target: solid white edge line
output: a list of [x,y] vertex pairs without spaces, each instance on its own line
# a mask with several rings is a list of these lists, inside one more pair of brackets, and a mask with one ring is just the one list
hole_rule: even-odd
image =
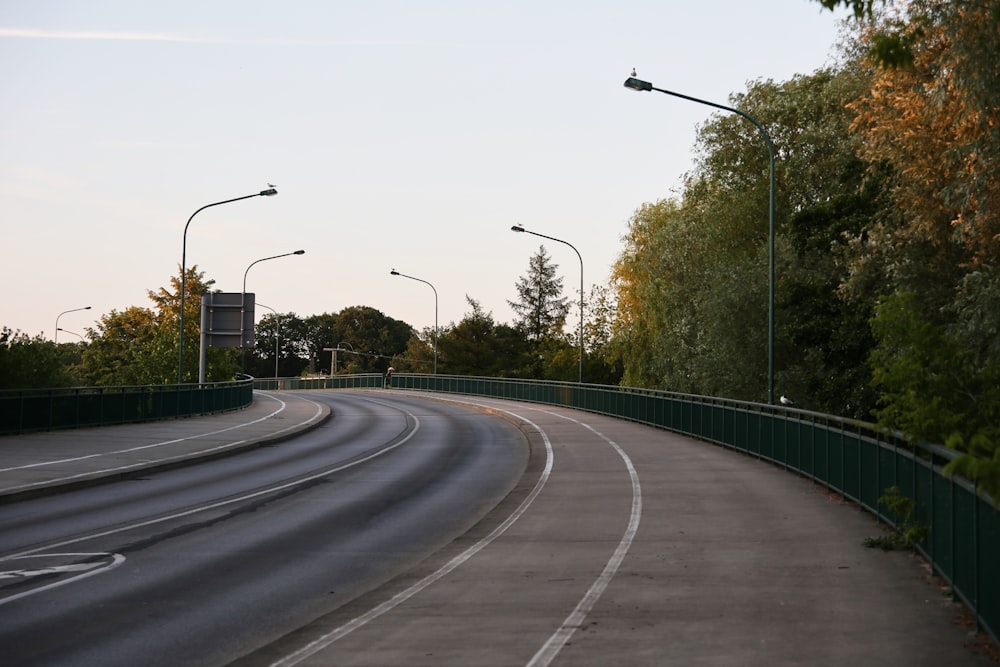
[[550,440],[543,430],[533,422],[513,412],[468,401],[464,403],[484,407],[510,415],[530,425],[542,436],[546,451],[546,465],[534,488],[513,513],[488,535],[434,572],[388,600],[317,639],[291,654],[273,663],[271,667],[290,667],[314,655],[345,636],[391,610],[450,573],[499,537],[524,514],[544,487],[551,474],[553,463],[553,452]]
[[638,530],[642,511],[642,502],[641,489],[637,473],[631,460],[618,444],[589,425],[567,416],[543,410],[541,411],[573,422],[591,431],[612,446],[624,462],[631,481],[633,498],[629,523],[625,533],[612,556],[599,576],[571,613],[528,663],[527,667],[545,667],[551,663],[573,635],[582,625],[585,619],[610,583],[628,552]]

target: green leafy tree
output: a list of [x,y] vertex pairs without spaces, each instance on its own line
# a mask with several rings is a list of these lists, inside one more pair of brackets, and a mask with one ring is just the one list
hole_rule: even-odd
[[[943,325],[925,301],[912,292],[896,292],[879,306],[873,325],[879,344],[872,356],[875,383],[882,391],[878,415],[881,425],[900,429],[913,439],[934,443],[943,443],[964,454],[946,468],[978,482],[995,500],[1000,498],[1000,359],[992,355],[977,355],[955,330],[955,326]],[[971,306],[978,312],[974,304],[961,303],[959,309]],[[991,341],[984,346],[996,345]]]
[[588,383],[612,385],[619,384],[622,378],[621,351],[614,343],[614,327],[616,312],[616,305],[612,291],[607,285],[593,285],[587,301],[589,305],[584,327],[585,355],[584,378]]
[[[84,355],[87,384],[97,386],[167,384],[171,376],[176,382],[177,366],[176,334],[171,337],[165,336],[156,313],[153,309],[132,306],[121,312],[114,310],[101,316],[95,328],[89,330],[92,342]],[[169,339],[175,343],[171,355]],[[193,353],[197,361],[197,350]]]
[[[699,161],[696,170],[687,176],[681,199],[643,205],[633,216],[613,277],[619,303],[614,339],[623,363],[624,383],[751,400],[764,400],[767,381],[768,158],[755,127],[735,114],[715,117],[698,132]],[[848,131],[855,115],[846,107],[867,88],[866,73],[847,65],[839,70],[823,70],[782,83],[756,82],[730,102],[763,122],[777,147],[776,332],[775,367],[776,388],[815,410],[866,417],[875,403],[866,359],[873,343],[868,323],[877,293],[844,291],[852,242],[887,203],[884,182],[867,171],[868,164],[855,154],[858,141]]]
[[[912,437],[948,444],[963,454],[951,468],[979,482],[997,498],[1000,491],[1000,391],[1000,352],[997,348],[1000,247],[1000,77],[1000,33],[997,29],[1000,10],[995,2],[916,0],[909,3],[887,3],[894,10],[857,30],[859,43],[871,46],[867,65],[872,85],[851,107],[857,116],[852,128],[862,139],[858,154],[888,176],[891,209],[869,222],[855,240],[848,287],[855,292],[876,290],[884,296],[872,322],[878,344],[871,360],[880,392],[878,418],[883,427],[900,429]],[[879,57],[878,48],[883,35],[893,36],[905,57],[895,60]]]
[[484,310],[478,300],[465,296],[471,309],[459,323],[450,325],[443,330],[439,342],[439,364],[442,371],[451,374],[479,376],[509,377],[516,376],[519,370],[525,367],[530,357],[527,342],[513,327],[496,323],[491,313]]
[[[418,333],[413,333],[407,343],[406,349],[400,354],[393,357],[391,363],[397,372],[430,373],[434,367],[434,331],[431,326]],[[440,358],[440,349],[438,368],[439,372],[451,372],[445,370]]]
[[[96,328],[88,329],[89,344],[83,355],[83,366],[87,385],[125,385],[170,384],[177,382],[180,300],[180,280],[178,276],[171,278],[171,286],[148,291],[147,295],[154,304],[153,308],[131,306],[122,311],[113,310],[100,318]],[[214,281],[206,279],[196,266],[187,270],[185,300],[184,381],[193,381],[198,377],[199,365],[201,295],[211,289]],[[231,380],[239,370],[238,350],[231,348],[211,348],[206,351],[206,381],[213,382]]]
[[338,358],[338,365],[344,361],[338,372],[357,373],[375,372],[384,373],[391,364],[393,356],[404,354],[413,331],[411,325],[387,316],[377,309],[366,306],[353,306],[342,309],[338,314],[324,314],[305,318],[308,335],[306,342],[306,354],[324,370],[330,370],[333,355],[323,349],[336,347],[343,341],[345,349],[353,349],[353,353],[341,353]]
[[275,353],[278,361],[278,377],[292,377],[301,375],[309,366],[308,349],[306,343],[308,330],[305,321],[294,313],[266,314],[255,327],[255,345],[248,358],[247,372],[256,377],[272,377],[275,372]]
[[31,337],[18,331],[3,327],[0,331],[0,389],[25,389],[74,386],[81,384],[78,376],[72,370],[78,363],[80,350],[85,344],[57,344],[40,336]]

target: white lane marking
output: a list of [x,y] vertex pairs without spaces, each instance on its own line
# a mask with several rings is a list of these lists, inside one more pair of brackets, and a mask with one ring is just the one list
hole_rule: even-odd
[[[622,459],[628,472],[632,488],[632,502],[630,518],[625,532],[616,549],[600,574],[571,613],[528,663],[527,667],[545,667],[551,663],[584,621],[616,574],[629,550],[637,533],[642,513],[642,494],[637,472],[631,460],[618,444],[589,425],[569,416],[536,407],[524,406],[528,409],[561,418],[574,423],[590,431],[611,445]],[[492,409],[495,403],[487,404],[469,401],[470,404]],[[442,398],[458,403],[463,401]]]
[[571,613],[528,663],[528,667],[545,667],[551,663],[583,622],[614,577],[633,542],[639,526],[642,509],[641,489],[637,473],[631,460],[618,444],[589,425],[567,416],[543,410],[541,411],[573,422],[591,431],[612,446],[624,462],[630,477],[633,495],[630,519],[626,531],[612,556],[599,576]]
[[[550,440],[544,431],[534,423],[523,417],[507,410],[472,402],[467,403],[508,414],[530,425],[542,436],[545,445],[547,458],[545,467],[535,486],[514,512],[489,534],[437,570],[390,599],[317,639],[291,654],[273,663],[271,667],[291,667],[314,655],[355,630],[374,620],[404,602],[453,571],[499,537],[524,514],[544,487],[551,474],[553,463],[553,452]],[[463,401],[452,401],[458,403]]]
[[89,563],[78,563],[67,565],[50,567],[34,570],[20,570],[0,573],[0,578],[8,578],[36,576],[55,573],[81,571],[78,575],[55,582],[0,599],[0,606],[38,593],[70,584],[83,579],[115,569],[127,559],[124,555],[117,553],[98,552],[100,553],[57,553],[35,554],[31,556],[17,556],[8,560],[29,557],[33,558],[50,557],[110,557],[110,561],[106,560],[101,562]]
[[[193,440],[259,423],[276,415],[286,408],[287,404],[279,399],[268,396],[282,405],[279,409],[261,418],[233,426],[184,438],[170,440],[121,450],[9,468],[0,468],[0,472],[39,467],[131,452],[189,440]],[[16,486],[7,487],[7,491],[19,491],[35,487],[70,481],[75,479],[120,472],[147,466],[150,461],[141,461],[136,463],[78,473],[57,478],[52,478]],[[269,437],[274,437],[284,432],[315,420],[322,414],[322,406],[310,400],[316,408],[316,412],[308,419],[303,422],[269,433]],[[248,441],[244,439],[231,441],[208,448],[197,450],[201,455],[234,447]],[[156,461],[165,462],[190,458],[190,453],[159,457]]]
[[267,495],[313,481],[371,460],[383,455],[401,446],[414,437],[420,428],[420,420],[415,414],[397,407],[396,409],[412,418],[414,422],[413,429],[399,441],[392,445],[371,453],[359,459],[323,470],[308,476],[239,496],[155,518],[106,530],[43,546],[1,558],[0,563],[12,559],[34,554],[45,549],[59,548],[68,545],[112,535],[188,516]]
[[[221,429],[182,438],[178,438],[124,449],[42,462],[4,468],[0,468],[0,472],[37,468],[127,453],[154,448],[187,440],[193,440],[233,430],[262,422],[273,417],[286,409],[288,405],[283,401],[273,396],[261,394],[278,402],[281,406],[272,413],[258,419]],[[321,410],[318,405],[314,403],[317,407],[317,413],[306,422],[317,417]]]

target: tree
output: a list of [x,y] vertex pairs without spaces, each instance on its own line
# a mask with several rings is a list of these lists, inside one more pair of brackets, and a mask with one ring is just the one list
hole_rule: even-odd
[[377,309],[366,306],[353,306],[345,308],[336,314],[326,314],[311,316],[305,319],[307,334],[305,349],[308,358],[321,364],[321,368],[329,370],[332,354],[323,349],[336,347],[342,342],[347,343],[344,348],[353,349],[353,353],[341,353],[338,358],[344,362],[340,372],[356,373],[375,372],[384,373],[391,363],[393,357],[403,353],[413,332],[412,327],[406,323],[387,316]]
[[[434,336],[434,331],[432,327],[428,327],[419,333],[414,332],[408,340],[405,350],[401,354],[393,356],[391,363],[397,372],[428,373],[434,369],[434,350],[433,346]],[[453,372],[443,370],[444,367],[439,357],[439,372]]]
[[[974,347],[955,333],[955,327],[937,323],[934,315],[927,312],[929,304],[912,292],[897,292],[882,303],[873,322],[879,344],[872,356],[875,383],[882,389],[878,417],[881,424],[902,430],[911,439],[934,443],[943,443],[963,454],[945,468],[947,472],[955,472],[975,481],[996,500],[1000,497],[1000,358],[992,354],[975,354],[997,344],[995,334],[987,341],[978,338]],[[972,307],[978,312],[978,305],[959,303],[956,308]],[[993,305],[997,306],[997,290],[994,282]]]
[[593,285],[588,300],[589,305],[584,327],[584,337],[586,350],[584,375],[589,383],[614,385],[620,383],[622,375],[621,360],[621,351],[614,343],[614,328],[616,305],[611,289],[604,285]]
[[299,376],[308,368],[309,360],[307,347],[305,343],[307,336],[307,328],[304,320],[294,313],[280,313],[265,315],[255,327],[255,345],[247,360],[247,372],[256,377],[272,377],[275,372],[275,351],[277,346],[278,364],[278,377],[286,377]]
[[439,365],[446,373],[462,375],[508,377],[514,376],[525,364],[529,357],[524,339],[512,327],[495,323],[492,313],[484,311],[479,302],[466,294],[466,299],[471,309],[459,323],[444,327],[439,340]]
[[531,341],[540,341],[561,331],[569,311],[569,306],[566,298],[562,296],[563,281],[561,277],[555,277],[558,266],[552,262],[544,247],[540,246],[538,252],[530,258],[528,272],[525,276],[520,277],[515,285],[519,299],[507,302],[517,315],[515,326]]
[[872,321],[878,345],[871,359],[880,395],[879,424],[902,430],[912,437],[943,442],[963,453],[952,468],[980,482],[996,496],[1000,488],[1000,391],[1000,353],[996,341],[1000,284],[1000,119],[1000,10],[995,2],[915,0],[894,15],[859,29],[859,41],[877,46],[882,35],[895,35],[907,57],[893,61],[873,55],[867,63],[872,79],[870,90],[851,106],[857,115],[853,128],[863,140],[860,155],[889,175],[891,211],[873,220],[856,239],[849,286],[855,293],[878,285],[884,298]]
[[624,385],[686,390],[690,387],[679,367],[693,351],[688,333],[691,320],[688,294],[684,288],[692,271],[690,256],[697,244],[689,240],[689,227],[678,203],[673,200],[662,200],[655,203],[647,203],[634,212],[624,239],[625,245],[613,268],[613,278],[618,304],[614,335],[617,347],[622,351]]
[[0,389],[25,389],[75,386],[81,384],[79,378],[69,368],[79,362],[79,351],[85,344],[77,343],[57,344],[40,336],[31,337],[3,326],[0,330]]
[[[146,292],[155,308],[131,306],[122,311],[113,310],[100,318],[96,328],[87,330],[91,342],[83,354],[85,381],[93,385],[124,385],[171,384],[177,381],[180,276],[171,278],[171,289],[164,287]],[[187,381],[198,377],[200,336],[201,295],[212,287],[214,280],[205,280],[204,274],[194,266],[187,270],[186,287],[190,292],[185,299],[185,343],[183,376]],[[206,351],[206,381],[214,382],[231,380],[239,369],[238,352],[235,348],[211,348]]]
[[[686,177],[681,197],[641,206],[630,221],[624,249],[614,267],[613,283],[618,299],[618,319],[614,332],[615,347],[620,351],[625,384],[760,401],[767,397],[768,157],[753,126],[736,115],[719,115],[698,130],[698,167]],[[867,73],[849,62],[838,70],[822,70],[784,82],[755,82],[730,102],[765,123],[777,149],[776,182],[775,380],[777,389],[814,410],[867,418],[875,403],[866,359],[874,343],[868,324],[878,292],[844,290],[856,240],[889,203],[885,176],[855,154],[859,139],[849,133],[854,114],[847,106],[867,90]]]
[[[177,365],[176,334],[170,337],[165,336],[156,312],[151,309],[133,306],[121,312],[114,310],[100,318],[95,329],[87,329],[93,341],[84,354],[87,384],[99,386],[166,384],[171,376],[176,381]],[[168,344],[172,338],[174,345]]]

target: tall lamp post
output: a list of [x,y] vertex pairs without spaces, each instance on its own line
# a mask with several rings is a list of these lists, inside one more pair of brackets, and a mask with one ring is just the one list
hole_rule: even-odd
[[59,324],[59,320],[61,316],[68,313],[91,309],[91,306],[87,305],[89,306],[69,310],[61,312],[57,317],[55,323],[54,342],[58,344],[58,332],[60,331]]
[[78,337],[79,338],[80,338],[82,342],[84,340],[83,336],[75,332],[62,328],[57,328],[57,331],[63,331]]
[[277,195],[277,191],[273,186],[257,193],[205,205],[195,211],[188,220],[184,228],[182,251],[181,282],[180,299],[178,371],[178,385],[183,383],[184,316],[185,298],[186,264],[186,238],[189,225],[195,216],[204,209],[216,206],[259,196],[272,196]]
[[572,248],[579,258],[580,266],[580,313],[579,336],[579,363],[578,382],[582,383],[583,376],[584,344],[583,340],[584,336],[584,266],[582,257],[577,249],[573,245],[566,241],[528,230],[520,225],[515,225],[511,227],[512,232],[527,233],[564,244]]
[[354,353],[353,345],[345,341],[341,341],[341,342],[337,344],[337,347],[333,349],[333,374],[335,375],[337,371],[337,358],[336,353],[339,351],[344,351],[341,346],[346,345],[350,346],[350,351]]
[[624,86],[637,91],[656,91],[737,114],[752,123],[760,132],[766,144],[769,157],[769,277],[768,300],[768,382],[767,395],[769,404],[774,404],[774,330],[775,250],[775,152],[771,138],[761,123],[748,114],[740,110],[668,90],[655,87],[648,82],[631,77],[625,81]]
[[306,251],[301,249],[295,251],[282,254],[275,256],[267,257],[256,260],[249,265],[246,270],[244,275],[242,292],[241,293],[241,315],[240,320],[241,342],[241,368],[245,373],[245,347],[244,342],[245,338],[244,321],[245,298],[247,277],[250,269],[256,264],[265,261],[295,255],[303,255]]
[[433,290],[435,299],[435,323],[434,346],[434,374],[438,373],[437,372],[438,346],[438,295],[435,287],[428,281],[401,273],[393,268],[390,272],[391,275],[404,277],[427,284]]
[[256,305],[259,305],[271,311],[275,318],[275,374],[274,376],[276,380],[278,376],[279,340],[280,332],[280,320],[276,311],[276,310],[257,301]]

